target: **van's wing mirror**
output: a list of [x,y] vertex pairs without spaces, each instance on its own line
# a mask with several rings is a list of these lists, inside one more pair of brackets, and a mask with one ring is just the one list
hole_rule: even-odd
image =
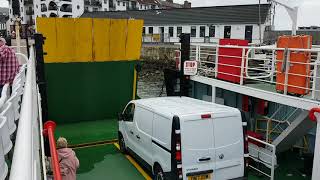
[[118,116],[118,121],[123,121],[124,119],[124,115],[121,113],[119,113]]

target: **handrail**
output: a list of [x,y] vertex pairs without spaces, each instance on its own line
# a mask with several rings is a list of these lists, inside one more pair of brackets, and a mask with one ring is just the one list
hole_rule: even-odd
[[[47,175],[45,159],[45,154],[44,139],[43,135],[39,134],[40,136],[41,152],[42,169],[43,175],[43,180],[47,180]],[[41,103],[41,96],[39,92],[39,88],[37,85],[37,89],[38,105],[39,121],[40,122],[39,125],[39,129],[42,130],[43,128],[42,110]]]
[[312,180],[317,180],[320,176],[320,152],[319,154],[320,148],[320,108],[314,108],[310,110],[310,112],[309,116],[311,120],[317,122],[316,140],[315,141],[314,159],[313,166]]
[[[273,65],[271,70],[269,74],[264,76],[254,77],[250,76],[249,73],[249,68],[245,68],[246,77],[250,78],[251,79],[258,79],[272,77],[274,74],[274,67]],[[246,54],[246,66],[244,67],[249,67],[249,60],[250,60],[249,56],[251,51],[255,49],[248,49],[247,53]],[[275,60],[273,57],[272,62],[272,65],[274,64]],[[272,51],[273,55],[274,58],[275,50]]]
[[22,57],[25,61],[25,62],[21,64],[23,64],[28,62],[28,58],[25,54],[21,53],[14,53],[17,55]]
[[50,151],[52,159],[52,162],[51,160],[53,170],[54,180],[62,180],[61,175],[59,163],[58,155],[57,153],[55,140],[54,136],[54,132],[56,125],[56,123],[52,121],[47,121],[44,125],[44,135],[47,136],[48,136],[50,147]]
[[[240,81],[236,83],[240,85],[251,86],[249,84],[259,83],[264,86],[257,86],[256,89],[261,89],[267,91],[271,91],[268,89],[262,89],[265,88],[264,84],[269,84],[280,93],[286,95],[291,95],[298,90],[297,94],[301,94],[301,99],[307,100],[311,99],[313,102],[320,99],[320,91],[317,87],[320,82],[320,75],[317,73],[320,65],[314,62],[316,57],[320,63],[320,49],[305,49],[287,48],[265,47],[260,47],[238,46],[207,44],[191,43],[191,52],[190,57],[201,64],[198,68],[198,75],[217,79],[219,74],[239,79]],[[300,52],[304,52],[308,54],[313,53],[317,53],[317,55],[310,56],[310,62],[296,62],[284,63],[286,66],[284,73],[278,68],[275,67],[283,61],[277,59],[277,52],[286,51],[290,52],[287,61],[290,62],[290,54]],[[242,55],[231,56],[219,54],[219,48],[229,48],[242,50]],[[301,73],[294,71],[289,71],[290,67],[294,65],[301,66],[306,66],[308,69],[307,73]],[[241,62],[242,64],[224,63],[218,59],[223,57],[226,58],[231,58]],[[292,82],[292,77],[303,78],[307,79],[305,85],[299,85],[299,83]],[[219,71],[219,65],[231,69],[237,69],[237,73],[228,72],[223,70]],[[282,72],[285,75],[283,79],[275,81],[274,77],[282,75]],[[249,58],[251,53],[255,55],[262,54],[267,57],[257,57]],[[213,60],[209,61],[207,57],[212,54]],[[315,72],[312,75],[311,72]],[[253,65],[250,64],[251,61]]]
[[32,46],[30,49],[30,60],[28,61],[28,65],[25,86],[21,109],[19,124],[17,131],[16,139],[11,169],[10,176],[9,180],[31,180],[36,179],[39,175],[34,172],[41,173],[35,170],[37,165],[34,160],[40,158],[39,156],[34,153],[38,151],[38,147],[32,146],[38,141],[38,137],[34,136],[34,127],[37,122],[37,118],[34,112],[37,111],[37,104],[36,99],[34,95],[36,95],[36,82],[35,71],[34,50]]
[[319,49],[311,49],[293,48],[287,48],[269,47],[263,46],[259,47],[249,46],[244,46],[226,45],[210,44],[198,43],[192,43],[189,45],[194,46],[203,46],[208,47],[223,48],[240,49],[248,49],[265,50],[270,50],[283,51],[288,50],[296,52],[301,52],[299,51],[306,52],[319,52]]
[[[275,168],[276,163],[275,159],[276,155],[275,152],[276,154],[276,146],[272,144],[270,144],[261,140],[258,139],[250,136],[248,136],[248,139],[250,139],[257,142],[265,145],[266,146],[270,147],[272,149],[271,162],[270,171],[271,169],[270,175],[250,165],[248,166],[255,170],[269,177],[270,177],[271,180],[274,180]],[[267,156],[271,156],[270,155],[263,152],[260,152],[263,154]],[[258,161],[264,164],[265,166],[266,164],[266,163],[262,161]]]

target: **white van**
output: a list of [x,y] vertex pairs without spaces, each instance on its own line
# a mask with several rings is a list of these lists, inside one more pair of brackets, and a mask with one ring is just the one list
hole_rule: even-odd
[[245,179],[244,141],[243,124],[240,111],[237,109],[185,97],[167,97],[163,98],[155,98],[131,101],[119,116],[119,138],[120,150],[125,153],[128,152],[138,159],[147,168],[153,173],[155,179],[168,179],[201,180],[212,179],[216,180]]

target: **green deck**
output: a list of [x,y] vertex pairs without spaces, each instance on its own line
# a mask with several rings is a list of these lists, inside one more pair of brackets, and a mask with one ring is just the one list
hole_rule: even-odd
[[110,140],[117,139],[118,123],[116,119],[104,119],[106,120],[88,121],[80,122],[76,123],[62,124],[58,124],[55,133],[55,137],[57,138],[60,136],[67,138],[69,144],[71,145],[75,145],[100,141],[105,141]]
[[75,150],[80,162],[80,167],[78,170],[77,180],[100,180],[104,179],[117,180],[143,180],[144,178],[128,160],[120,153],[118,151],[114,145],[102,145],[104,146],[93,147]]
[[[257,83],[245,84],[245,86],[250,87],[257,89],[264,90],[269,92],[278,93],[276,89],[276,85],[274,84],[266,83],[262,83],[258,82],[260,83],[255,82]],[[308,99],[312,99],[311,95],[309,93],[308,95],[304,95],[303,98]]]
[[[127,180],[144,179],[143,177],[127,159],[116,149],[114,145],[110,144],[111,145],[102,145],[100,146],[83,148],[75,150],[80,162],[77,179],[80,180],[84,180],[91,179],[89,180],[112,179]],[[58,125],[56,132],[56,138],[59,136],[65,136],[68,140],[71,145],[110,140],[117,138],[117,121],[113,119],[84,122]],[[291,151],[286,153],[278,159],[280,166],[276,171],[275,180],[310,180],[310,177],[303,177],[299,170],[303,167],[303,162],[296,153]],[[266,176],[257,176],[257,173],[250,171],[249,180],[267,180]],[[288,176],[288,174],[292,174],[292,176]]]

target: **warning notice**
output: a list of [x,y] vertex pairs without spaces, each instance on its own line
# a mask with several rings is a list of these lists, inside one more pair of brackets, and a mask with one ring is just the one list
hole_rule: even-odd
[[197,62],[195,61],[185,61],[184,64],[184,75],[188,75],[192,76],[197,74]]

